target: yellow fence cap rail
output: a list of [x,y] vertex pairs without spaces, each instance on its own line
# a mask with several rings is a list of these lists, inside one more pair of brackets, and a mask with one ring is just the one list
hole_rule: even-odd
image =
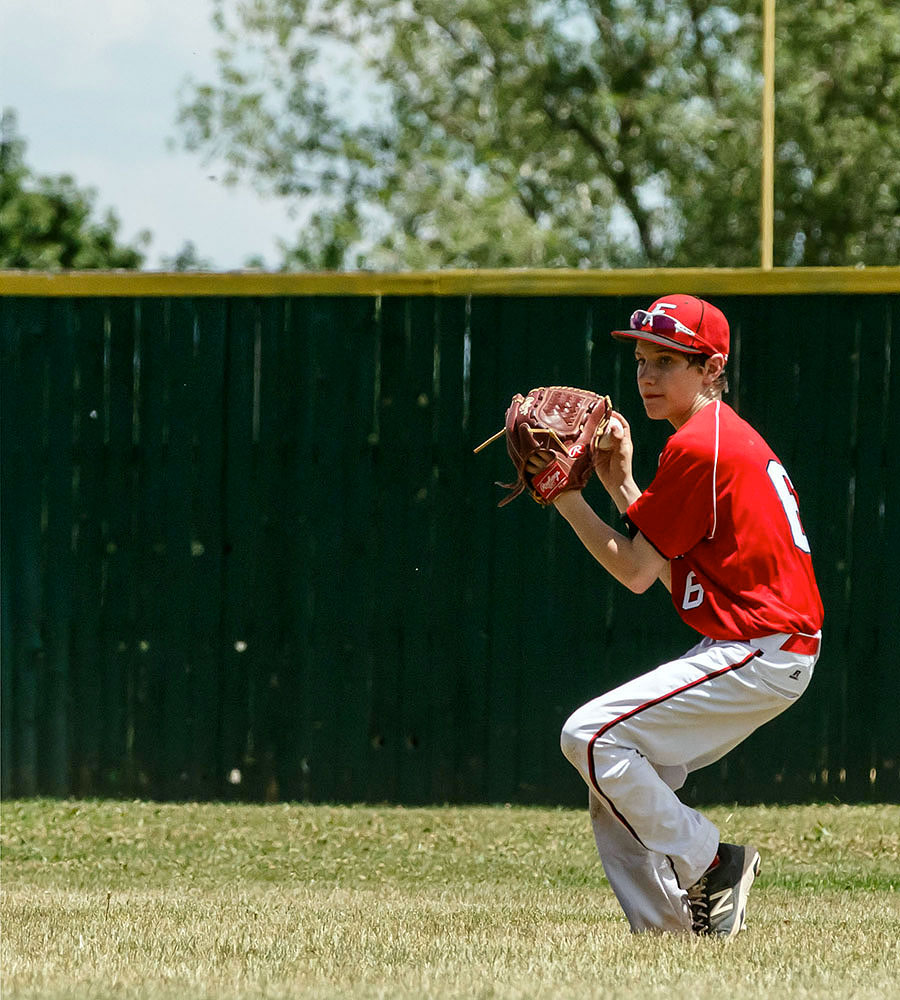
[[761,294],[900,293],[900,267],[831,268],[746,268],[724,269],[690,268],[595,270],[557,269],[452,270],[384,273],[366,272],[279,273],[250,271],[220,272],[84,271],[39,272],[35,271],[0,271],[0,296],[90,297],[195,296],[464,296],[468,295],[571,296],[654,295],[676,290],[699,294]]

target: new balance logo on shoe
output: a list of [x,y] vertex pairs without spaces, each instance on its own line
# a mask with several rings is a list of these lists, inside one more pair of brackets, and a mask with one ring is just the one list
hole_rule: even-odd
[[743,929],[745,922],[747,897],[751,886],[760,868],[759,853],[754,848],[723,843],[719,845],[717,861],[687,892],[693,930],[696,934],[732,938]]
[[709,918],[711,922],[722,915],[729,912],[734,909],[733,898],[733,890],[729,887],[718,893],[710,893],[709,899],[710,901]]

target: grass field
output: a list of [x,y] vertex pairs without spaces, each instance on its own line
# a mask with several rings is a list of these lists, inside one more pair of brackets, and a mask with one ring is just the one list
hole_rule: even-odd
[[748,930],[730,945],[708,939],[630,935],[595,856],[586,812],[528,808],[401,808],[36,801],[2,804],[2,988],[4,998],[368,998],[616,998],[889,1000],[900,996],[900,806],[708,809],[726,839],[753,842],[763,854],[763,871],[751,896]]

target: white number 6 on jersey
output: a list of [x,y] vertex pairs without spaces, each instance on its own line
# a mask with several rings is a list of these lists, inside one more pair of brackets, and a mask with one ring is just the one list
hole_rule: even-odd
[[685,583],[685,588],[682,605],[683,610],[690,610],[700,606],[704,599],[705,593],[703,587],[696,579],[695,573],[692,569],[687,575]]
[[794,542],[803,552],[810,553],[810,545],[800,520],[798,503],[792,484],[784,467],[778,461],[772,460],[768,463],[767,471],[784,510],[789,524]]

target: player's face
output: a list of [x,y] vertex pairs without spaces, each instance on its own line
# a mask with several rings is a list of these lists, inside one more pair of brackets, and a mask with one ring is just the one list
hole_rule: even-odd
[[648,417],[655,420],[667,420],[677,429],[707,401],[704,392],[704,374],[702,369],[689,365],[687,355],[647,341],[637,341],[635,351],[637,366],[637,383]]

